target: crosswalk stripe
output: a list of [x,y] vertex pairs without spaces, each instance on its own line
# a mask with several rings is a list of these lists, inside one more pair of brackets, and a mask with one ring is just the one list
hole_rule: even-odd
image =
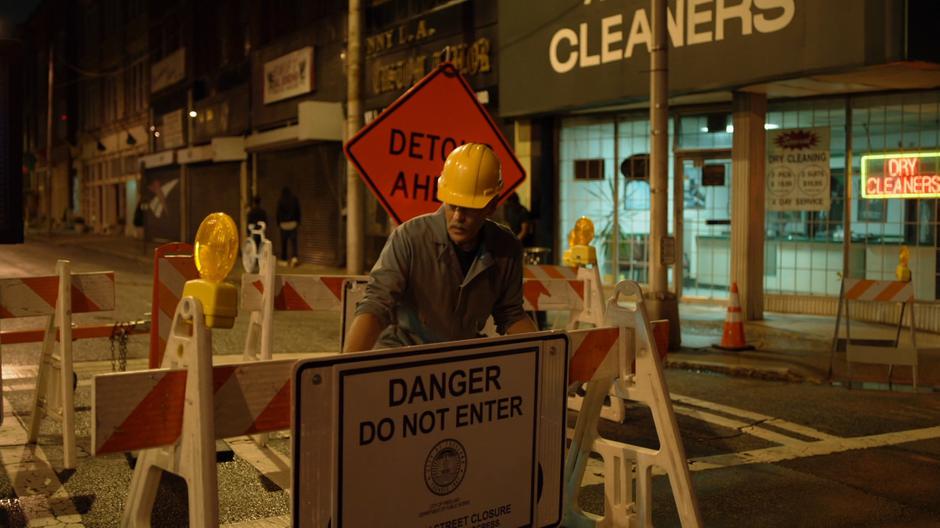
[[785,445],[761,449],[717,455],[690,460],[690,471],[700,471],[725,468],[742,465],[775,463],[794,459],[827,455],[853,450],[874,448],[932,439],[940,438],[940,426],[887,433],[862,437],[839,438],[835,437],[829,440],[803,443],[797,446]]
[[675,404],[697,407],[753,421],[760,421],[771,425],[776,428],[819,440],[831,440],[839,438],[812,428],[771,416],[745,410],[674,393],[670,393],[670,397]]

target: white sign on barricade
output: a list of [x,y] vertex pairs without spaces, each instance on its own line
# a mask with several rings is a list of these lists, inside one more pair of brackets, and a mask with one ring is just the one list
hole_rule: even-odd
[[294,527],[532,526],[554,526],[560,521],[565,420],[566,337],[559,333],[544,333],[522,337],[466,341],[312,359],[298,363],[294,372],[293,475]]
[[53,418],[62,422],[63,468],[74,469],[77,465],[77,452],[75,439],[74,376],[72,349],[72,314],[114,310],[115,298],[114,271],[72,274],[69,260],[58,260],[55,275],[49,276],[9,278],[0,279],[0,319],[20,317],[47,316],[36,384],[31,407],[31,414],[28,439],[30,443],[36,443],[43,418]]

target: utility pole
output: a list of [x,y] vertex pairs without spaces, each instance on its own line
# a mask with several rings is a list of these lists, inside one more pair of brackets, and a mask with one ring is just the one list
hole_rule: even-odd
[[47,235],[51,235],[52,227],[52,159],[53,134],[54,84],[54,38],[49,41],[48,66],[47,110],[46,151],[46,174],[44,180],[44,188],[47,230]]
[[677,250],[674,237],[668,237],[668,59],[667,0],[652,0],[652,37],[650,87],[651,98],[650,106],[651,139],[650,162],[650,186],[651,194],[649,250],[649,290],[647,294],[647,302],[653,319],[669,319],[670,347],[677,347],[681,341],[677,298],[669,291],[667,271],[674,261]]
[[[362,126],[361,74],[362,68],[361,34],[362,16],[362,0],[349,0],[348,25],[348,39],[346,55],[347,81],[347,107],[345,140],[348,141]],[[364,189],[354,165],[347,160],[346,168],[347,186],[347,206],[346,211],[347,233],[347,274],[357,275],[363,273],[364,263]]]

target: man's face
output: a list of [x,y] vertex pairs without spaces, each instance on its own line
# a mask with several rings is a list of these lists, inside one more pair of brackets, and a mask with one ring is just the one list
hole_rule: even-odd
[[445,203],[445,213],[447,221],[447,230],[450,238],[460,249],[471,250],[476,244],[478,235],[485,221],[493,212],[495,205],[495,200],[486,207],[481,209],[466,208]]

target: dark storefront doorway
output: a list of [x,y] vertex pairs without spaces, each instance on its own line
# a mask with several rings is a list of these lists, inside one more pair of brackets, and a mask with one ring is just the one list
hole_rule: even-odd
[[335,142],[325,142],[289,149],[259,153],[257,166],[258,190],[271,225],[268,230],[268,237],[272,240],[275,254],[281,255],[279,232],[276,223],[277,204],[282,188],[287,187],[300,199],[301,219],[298,236],[298,253],[301,261],[328,266],[342,266],[345,262],[345,222],[341,212],[345,197],[344,173],[342,160],[341,145]]

